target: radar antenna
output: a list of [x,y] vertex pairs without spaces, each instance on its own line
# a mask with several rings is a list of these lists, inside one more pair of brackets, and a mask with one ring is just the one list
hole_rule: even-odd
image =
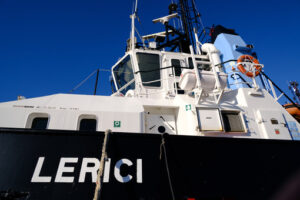
[[[206,30],[203,25],[201,20],[201,16],[197,9],[195,4],[195,0],[177,0],[176,4],[173,0],[169,7],[169,15],[158,18],[153,20],[153,23],[160,23],[164,25],[165,31],[142,36],[142,41],[148,41],[148,49],[154,49],[159,50],[167,48],[169,52],[170,51],[177,51],[186,53],[190,53],[190,49],[189,46],[192,45],[193,46],[193,50],[197,49],[197,53],[199,53],[199,48],[197,48],[198,38],[198,32],[202,32]],[[146,45],[140,45],[140,43],[136,43],[138,48],[144,48]],[[175,22],[179,22],[179,28],[175,27]],[[131,41],[133,43],[133,31],[132,30]],[[170,22],[172,20],[174,20],[173,27]],[[134,27],[134,22],[132,22],[132,27]],[[154,40],[154,42],[150,42],[150,40]]]
[[[144,36],[143,39],[147,40],[151,38],[154,39],[157,44],[154,49],[160,50],[164,48],[170,48],[167,50],[173,51],[177,51],[186,53],[190,53],[190,49],[189,46],[192,45],[194,50],[197,49],[197,44],[196,44],[198,40],[196,39],[198,31],[202,29],[204,30],[200,16],[201,16],[197,9],[195,4],[195,0],[177,0],[177,3],[172,2],[169,6],[169,15],[153,20],[154,23],[161,22],[165,27],[165,33],[161,32]],[[175,22],[173,27],[169,21],[171,20],[178,20],[180,26],[179,29],[175,27]]]

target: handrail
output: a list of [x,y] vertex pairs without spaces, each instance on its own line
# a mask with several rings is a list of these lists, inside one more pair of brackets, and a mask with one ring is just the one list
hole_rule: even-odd
[[231,59],[232,60],[228,60],[221,63],[214,65],[217,66],[222,65],[227,63],[230,62],[237,62],[237,60]]
[[269,77],[270,76],[267,76],[262,70],[261,72],[275,87],[290,101],[296,108],[297,106],[297,104],[280,89],[279,86],[274,83]]
[[[229,85],[242,84],[240,83],[244,84],[247,84],[248,87],[251,88],[253,87],[248,83],[250,82],[248,82],[239,74],[235,72],[231,72],[233,73],[227,73],[232,75],[230,77],[235,80],[239,78],[240,80],[241,78],[242,82],[239,82],[231,84]],[[234,76],[238,76],[238,78],[232,77]]]
[[[297,105],[284,91],[280,89],[278,85],[273,82],[267,74],[266,76],[266,73],[262,71],[259,72],[277,88],[275,89],[278,89],[282,94],[280,96],[284,95],[293,105],[297,107]],[[240,82],[231,84],[229,85],[243,84],[247,84],[251,89],[251,85],[242,78],[239,74],[234,71],[232,71],[232,75],[235,75],[233,74],[240,76],[238,77],[244,81],[245,82]],[[221,65],[222,65],[229,62],[234,61],[238,61],[236,60],[230,60],[226,61],[216,65],[214,66]],[[277,100],[280,98],[275,99]],[[228,74],[230,74],[229,72]]]
[[[134,72],[135,74],[140,73],[146,73],[151,72],[165,70],[163,69],[175,68],[175,66],[166,66],[168,67],[158,68],[160,69],[146,70],[142,70]],[[176,65],[176,68],[185,69],[190,69],[192,68],[186,67],[177,67]]]
[[[172,79],[174,79],[174,77],[167,77],[169,78],[159,79],[151,81],[142,82],[141,80],[141,82],[137,82],[137,84],[142,84],[146,83],[145,84],[157,82],[164,81]],[[141,93],[140,95],[144,95],[155,94],[162,93],[167,91],[171,91],[170,90],[166,90],[165,88],[165,90],[153,92],[148,93],[150,92],[148,92],[144,94]],[[174,90],[177,95],[176,91],[176,87],[175,86]]]
[[[158,71],[165,70],[163,69],[175,68],[175,66],[171,65],[172,66],[163,67],[158,69],[148,70],[140,70],[133,73],[135,74],[140,73],[144,73]],[[238,60],[230,60],[214,65],[215,66],[222,65],[227,63],[229,62],[236,61]],[[192,69],[189,67],[180,67],[176,66],[176,68],[185,69]],[[199,67],[196,68],[200,69]],[[204,62],[203,64],[205,64]]]
[[[173,68],[186,69],[192,69],[189,67],[173,66],[172,64],[171,66],[163,67],[158,69],[148,70],[142,70],[134,72],[133,71],[132,74],[133,73],[136,74],[141,73],[145,73],[157,71],[161,71],[165,69]],[[133,82],[128,83],[126,84],[115,92],[114,94],[119,93],[127,87]],[[144,83],[149,83],[156,82],[164,79],[158,79],[160,80],[156,80],[147,82],[141,82]],[[126,73],[131,74],[131,73],[132,72],[124,72],[121,73]],[[119,71],[110,70],[113,72],[117,72]],[[197,67],[197,68],[201,70],[201,68]]]
[[[187,69],[193,69],[195,68],[185,67],[170,66],[166,66],[168,67],[158,68],[160,69],[148,70],[142,70],[134,72],[134,74],[141,73],[146,73],[150,72],[159,71],[166,69],[172,68]],[[203,70],[199,67],[196,67],[201,70]],[[197,60],[196,62],[198,62]]]
[[131,80],[119,89],[113,94],[111,95],[114,96],[120,93],[120,91],[124,90],[126,88],[134,82],[135,82],[135,79],[133,79]]
[[[119,89],[114,93],[111,95],[114,96],[118,94],[123,90],[133,83],[134,81],[135,83],[135,79],[133,79],[131,80]],[[151,81],[141,82],[137,82],[138,84],[142,84],[146,83],[145,84],[157,82],[167,80],[173,79],[170,77],[170,78],[164,79],[159,79]]]
[[[167,69],[173,68],[188,69],[192,69],[189,67],[173,66],[172,64],[171,66],[163,67],[158,69],[148,70],[142,70],[134,72],[134,74],[143,73],[153,72],[156,71],[161,71]],[[283,95],[295,106],[297,106],[297,104],[284,92],[280,89],[278,85],[277,85],[271,80],[269,76],[267,76],[263,71],[259,72],[272,83],[282,94],[281,96]],[[248,82],[236,72],[234,71],[230,72],[232,73],[227,73],[230,74],[240,76],[237,78],[239,78],[243,81],[241,82],[230,84],[231,85],[242,84],[246,84],[249,88],[253,88],[252,87],[249,82]],[[133,79],[127,83],[119,89],[113,94],[112,94],[113,96],[118,94],[134,82],[135,82],[135,79]],[[172,79],[170,78],[166,79],[160,79],[151,81],[143,82],[138,82],[138,84],[144,84],[156,82],[166,80]],[[221,66],[227,63],[231,62],[235,62],[238,60],[231,59],[215,65],[214,66]],[[93,75],[96,71],[91,74]],[[127,73],[131,73],[129,72],[124,72]],[[200,69],[199,67],[196,68]],[[227,67],[229,67],[228,65]],[[156,93],[158,93],[157,91]]]

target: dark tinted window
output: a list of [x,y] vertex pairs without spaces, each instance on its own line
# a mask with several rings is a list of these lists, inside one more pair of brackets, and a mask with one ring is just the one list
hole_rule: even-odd
[[83,119],[80,121],[80,125],[79,130],[82,131],[96,131],[96,126],[97,122],[96,119]]
[[180,60],[176,59],[172,59],[171,61],[171,65],[174,67],[175,75],[176,76],[180,76],[181,74],[181,67]]
[[46,117],[37,117],[39,118],[35,118],[33,119],[31,128],[33,129],[40,130],[45,130],[47,127],[48,122],[48,118]]
[[226,111],[222,111],[222,115],[224,126],[225,131],[228,132],[243,132],[245,131],[243,125],[241,117],[239,113],[240,112]]
[[[159,87],[161,86],[160,75],[160,62],[159,55],[157,54],[151,54],[141,53],[137,53],[137,58],[140,72],[142,81],[144,86]],[[149,81],[154,81],[156,82],[147,83],[147,82],[151,82]],[[159,80],[157,81],[154,80]]]
[[193,62],[191,57],[189,57],[188,60],[188,64],[190,69],[193,69],[194,67]]
[[[134,78],[130,56],[128,56],[122,60],[113,70],[117,85],[118,89],[119,89],[130,81]],[[135,88],[135,84],[134,82],[128,86],[123,90],[120,92],[124,94],[130,89],[134,89]]]

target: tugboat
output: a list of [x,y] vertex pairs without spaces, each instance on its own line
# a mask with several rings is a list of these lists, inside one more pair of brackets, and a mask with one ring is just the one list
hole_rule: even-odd
[[[209,32],[205,29],[200,30],[201,20],[193,0],[181,0],[169,6],[169,15],[154,19],[154,23],[161,24],[166,30],[140,37],[140,42],[136,37],[135,21],[138,13],[133,12],[131,16],[131,33],[124,56],[111,67],[113,95],[107,96],[60,94],[8,102],[0,103],[0,199],[44,199],[98,199],[149,200],[170,199],[174,200],[235,199],[291,199],[291,195],[299,199],[297,188],[300,166],[298,155],[300,148],[300,124],[278,103],[275,88],[280,89],[264,72],[264,66],[257,58],[253,45],[249,45],[233,30],[219,25],[211,28],[209,42],[203,44],[201,38]],[[175,28],[172,24],[174,20],[180,20],[181,28]]]

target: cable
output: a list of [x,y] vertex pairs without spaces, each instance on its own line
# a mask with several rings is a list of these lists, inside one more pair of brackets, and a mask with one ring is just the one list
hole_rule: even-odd
[[[89,79],[98,71],[111,72],[113,71],[109,69],[97,69],[90,74],[82,81],[71,90],[68,92],[70,93],[74,92],[76,90],[81,86]],[[123,72],[119,71],[115,70],[117,71],[114,70],[113,72],[118,72],[126,74],[134,74],[131,72]]]
[[77,89],[83,84],[92,76],[98,71],[98,69],[94,71],[89,75],[89,76],[82,81],[76,86],[71,90],[68,92],[71,93],[73,92]]
[[[149,72],[160,71],[165,69],[174,68],[174,66],[167,66],[169,67],[158,68],[160,69],[148,70],[141,70],[133,73],[136,73],[134,74],[141,73],[145,73]],[[188,67],[177,67],[175,68],[186,69],[191,69]]]

